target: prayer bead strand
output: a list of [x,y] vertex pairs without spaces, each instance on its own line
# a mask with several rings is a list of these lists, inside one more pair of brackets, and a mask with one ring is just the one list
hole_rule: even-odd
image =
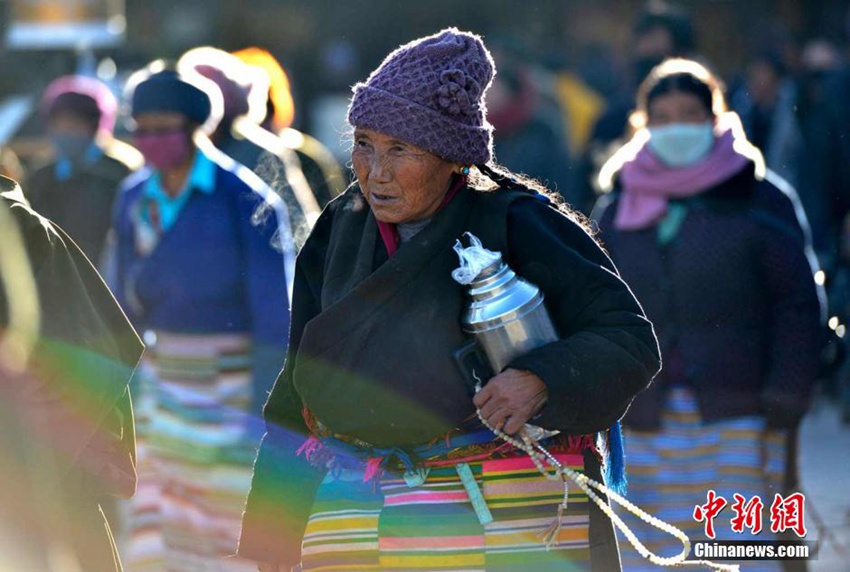
[[[542,535],[548,548],[556,541],[562,518],[567,508],[569,491],[567,477],[573,480],[579,487],[612,521],[641,555],[657,565],[677,567],[684,566],[705,566],[715,570],[729,572],[739,572],[739,566],[720,564],[705,560],[686,560],[691,548],[690,540],[680,529],[649,514],[604,485],[563,465],[544,447],[527,435],[523,429],[520,430],[521,441],[490,425],[477,409],[477,414],[482,424],[500,438],[528,455],[541,474],[549,480],[564,480],[564,500],[558,507],[558,517]],[[683,543],[683,549],[678,555],[671,557],[662,557],[655,554],[643,545],[633,532],[611,508],[608,503],[604,502],[592,489],[595,489],[645,522],[673,536]],[[544,461],[549,464],[549,468],[544,467]]]

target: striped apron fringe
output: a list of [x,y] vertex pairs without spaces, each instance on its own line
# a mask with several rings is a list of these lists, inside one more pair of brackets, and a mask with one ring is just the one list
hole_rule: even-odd
[[[668,392],[662,416],[662,426],[658,432],[638,432],[625,429],[626,458],[629,472],[628,499],[651,514],[681,529],[692,541],[709,540],[704,533],[704,523],[693,519],[694,507],[706,504],[708,491],[713,490],[729,502],[714,521],[716,540],[776,540],[771,533],[768,510],[775,492],[782,492],[781,484],[785,466],[784,442],[780,433],[767,430],[764,418],[754,416],[741,417],[709,423],[701,421],[695,398],[688,389],[674,388]],[[731,509],[735,492],[749,500],[758,494],[765,505],[762,533],[754,536],[746,529],[741,533],[732,532],[730,520],[734,514]],[[649,549],[662,557],[673,556],[681,550],[681,544],[676,539],[648,525],[626,511],[616,511]],[[659,568],[641,557],[617,530],[624,572],[655,571]],[[740,563],[746,571],[781,570],[777,562],[749,561]]]
[[137,386],[139,486],[135,497],[130,501],[128,521],[129,545],[125,551],[125,566],[129,572],[154,571],[226,571],[255,570],[255,564],[231,556],[235,553],[244,502],[250,485],[252,466],[257,444],[250,442],[246,428],[251,397],[250,341],[243,335],[186,335],[159,332],[138,375]]
[[[590,570],[589,507],[587,496],[577,487],[572,488],[563,526],[548,551],[541,535],[550,524],[564,493],[562,484],[544,479],[528,456],[493,440],[492,432],[481,430],[459,435],[404,453],[400,450],[358,452],[359,447],[331,438],[311,439],[301,450],[314,462],[331,468],[317,492],[302,544],[302,562],[304,571],[384,570],[483,571],[533,570],[537,571]],[[592,446],[592,440],[562,437],[549,446],[559,460],[574,470],[584,471],[584,457],[578,446]],[[470,497],[479,493],[491,518],[485,520]]]

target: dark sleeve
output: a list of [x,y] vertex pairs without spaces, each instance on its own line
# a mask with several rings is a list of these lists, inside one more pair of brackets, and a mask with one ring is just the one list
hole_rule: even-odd
[[129,500],[135,493],[138,479],[137,468],[136,434],[133,405],[129,387],[127,387],[115,405],[101,424],[100,429],[87,444],[80,467],[82,469],[84,490],[98,498],[109,495]]
[[28,202],[36,212],[43,210],[44,206],[46,182],[49,181],[49,170],[52,170],[52,165],[38,167],[23,181],[21,186]]
[[300,253],[296,262],[292,311],[288,350],[284,367],[277,379],[264,409],[265,433],[254,468],[254,475],[244,514],[238,552],[242,556],[258,562],[274,562],[291,566],[300,562],[300,546],[315,494],[324,472],[315,468],[302,456],[295,453],[309,435],[302,416],[302,401],[294,386],[293,373],[295,359],[306,323],[320,312],[321,280],[332,215],[330,206],[320,218]]
[[25,391],[28,406],[45,431],[54,450],[63,460],[63,465],[81,472],[99,492],[130,496],[135,488],[135,438],[132,426],[132,410],[127,388],[131,376],[142,354],[143,346],[110,292],[87,258],[61,230],[33,214],[21,204],[13,208],[26,240],[38,294],[40,322],[38,339],[26,371],[31,380]]
[[808,235],[806,222],[793,189],[787,188],[781,190],[768,182],[763,182],[760,187],[756,208],[753,213],[761,229],[758,247],[758,263],[772,308],[772,322],[767,377],[762,397],[764,410],[770,425],[777,427],[791,427],[797,424],[808,408],[812,389],[818,373],[821,336],[824,331],[822,318],[824,297],[822,288],[816,284],[814,277],[817,265]]
[[533,372],[545,382],[549,390],[549,399],[536,423],[544,427],[555,428],[570,434],[585,434],[603,430],[622,417],[634,396],[647,386],[660,367],[659,350],[652,326],[628,287],[620,278],[612,262],[585,230],[566,216],[538,201],[521,200],[514,203],[509,211],[508,232],[511,264],[522,276],[540,287],[561,339],[537,349],[514,361],[509,367]]

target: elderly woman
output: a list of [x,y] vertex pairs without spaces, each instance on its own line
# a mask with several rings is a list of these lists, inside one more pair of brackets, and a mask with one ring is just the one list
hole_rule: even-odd
[[[300,563],[304,570],[499,569],[518,566],[531,570],[563,569],[566,561],[604,571],[620,568],[611,522],[578,490],[571,491],[569,508],[548,552],[541,537],[563,497],[563,486],[540,476],[529,457],[505,445],[479,423],[476,407],[489,425],[514,434],[528,420],[563,434],[547,444],[562,462],[600,480],[600,456],[594,436],[622,416],[634,395],[646,386],[660,365],[652,327],[608,258],[569,211],[552,207],[546,195],[492,164],[492,133],[481,101],[495,73],[489,52],[476,35],[449,29],[398,48],[354,93],[348,117],[355,130],[352,159],[358,182],[325,209],[297,260],[289,357],[265,408],[267,431],[258,459],[243,525],[240,554],[262,563],[261,570],[286,570]],[[473,396],[474,382],[463,376],[451,357],[466,341],[460,322],[465,293],[450,275],[458,262],[451,245],[467,230],[481,238],[489,249],[499,250],[518,273],[541,288],[561,339],[518,358]]]
[[250,481],[250,465],[260,438],[259,430],[249,434],[247,414],[253,401],[257,417],[271,382],[282,366],[288,331],[289,235],[285,210],[254,174],[216,151],[198,131],[211,115],[211,100],[205,91],[172,70],[152,74],[134,88],[132,102],[136,144],[150,167],[127,180],[117,202],[115,225],[117,259],[114,291],[133,323],[146,333],[150,352],[145,364],[154,377],[142,405],[153,403],[152,411],[139,405],[147,421],[142,424],[140,485],[132,516],[134,538],[128,560],[132,570],[148,566],[154,570],[224,570],[239,566],[236,561],[220,559],[235,552],[241,512]]
[[[759,496],[766,510],[791,482],[782,483],[785,448],[807,409],[819,366],[819,302],[805,220],[793,189],[765,168],[762,160],[744,135],[736,115],[728,113],[719,83],[700,63],[681,59],[668,61],[655,68],[638,91],[637,132],[633,140],[613,157],[602,171],[614,188],[598,207],[599,224],[609,252],[656,326],[666,367],[652,386],[638,396],[625,419],[630,468],[634,468],[629,490],[630,500],[685,531],[691,539],[704,539],[704,523],[694,519],[694,506],[706,504],[709,489],[728,500],[730,517],[736,493],[749,502]],[[650,549],[668,557],[679,549],[634,518],[631,523]],[[744,538],[755,530],[734,530],[718,523],[715,534],[722,539]],[[628,570],[647,569],[636,552],[623,550],[623,563]],[[779,569],[776,562],[747,563],[747,569]],[[770,533],[765,529],[757,538],[770,540]]]

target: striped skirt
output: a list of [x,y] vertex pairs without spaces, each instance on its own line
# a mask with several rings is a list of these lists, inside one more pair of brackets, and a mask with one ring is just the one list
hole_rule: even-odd
[[[319,571],[367,570],[420,571],[487,571],[530,570],[539,571],[590,570],[588,498],[577,486],[570,487],[569,504],[562,522],[562,527],[550,549],[546,549],[540,534],[552,523],[564,493],[562,483],[547,480],[539,473],[528,456],[472,462],[468,464],[493,517],[492,523],[481,525],[454,465],[432,468],[423,484],[411,486],[400,476],[387,473],[377,481],[365,482],[363,470],[342,470],[327,476],[318,491],[302,544],[302,570]],[[584,470],[584,458],[577,454],[558,454],[559,461],[576,470]]]
[[[709,489],[729,503],[714,520],[715,540],[776,540],[771,533],[768,510],[784,474],[785,456],[783,435],[766,430],[764,419],[756,416],[740,417],[706,424],[701,421],[694,396],[688,389],[674,388],[668,394],[663,412],[661,429],[657,432],[625,431],[625,447],[629,481],[627,498],[651,514],[683,530],[691,540],[707,540],[703,523],[693,519],[694,506],[706,504]],[[749,500],[758,494],[765,505],[762,532],[754,537],[746,528],[743,533],[733,532],[731,526],[733,496],[736,492]],[[673,556],[681,552],[682,544],[674,538],[646,524],[630,514],[620,510],[619,515],[653,553],[663,556]],[[658,570],[657,566],[640,556],[630,543],[620,536],[619,540],[624,572]],[[747,570],[779,570],[778,562],[748,561],[741,568]]]
[[244,503],[250,484],[252,465],[256,447],[247,434],[247,414],[251,398],[250,343],[244,335],[180,335],[159,333],[154,348],[149,351],[139,374],[137,395],[139,487],[129,506],[127,547],[123,557],[128,571],[224,571],[255,570],[256,565],[231,556],[235,553]]

